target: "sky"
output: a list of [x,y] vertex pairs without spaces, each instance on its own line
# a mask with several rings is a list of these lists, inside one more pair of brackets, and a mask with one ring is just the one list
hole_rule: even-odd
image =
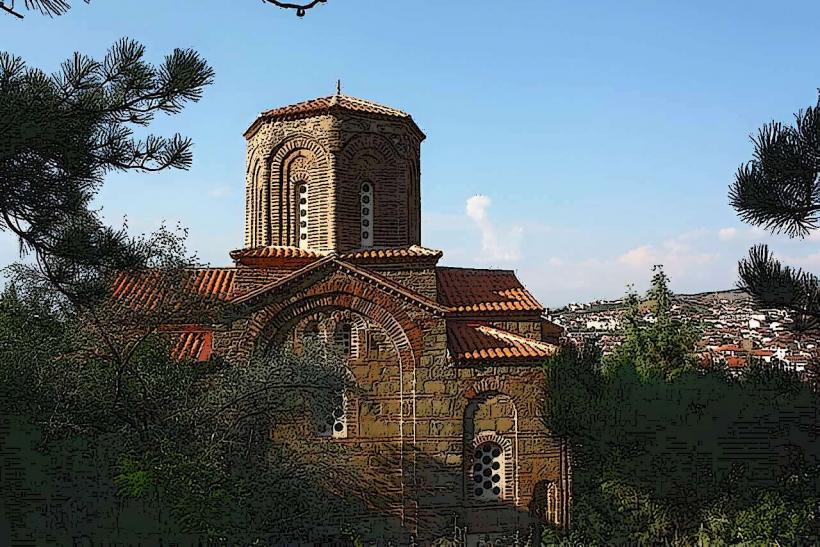
[[[262,110],[334,93],[336,79],[342,79],[343,92],[408,111],[428,137],[422,146],[422,243],[444,251],[444,265],[514,269],[546,307],[623,296],[628,284],[645,290],[654,264],[663,264],[677,293],[730,289],[737,283],[737,262],[755,242],[768,242],[782,261],[820,273],[820,232],[803,241],[774,236],[739,222],[726,193],[738,166],[753,157],[752,133],[771,120],[790,122],[795,111],[815,104],[820,83],[820,3],[813,1],[692,1],[412,0],[329,0],[301,18],[257,0],[92,0],[53,20],[30,12],[23,21],[0,13],[0,49],[23,57],[29,65],[53,72],[74,50],[99,58],[119,37],[132,37],[146,46],[149,60],[159,62],[175,48],[195,48],[213,67],[217,76],[200,101],[178,115],[157,117],[151,131],[160,134],[182,133],[195,141],[192,169],[148,174],[122,173],[109,175],[95,202],[108,222],[149,233],[162,223],[187,227],[190,247],[210,265],[230,265],[229,250],[243,246],[245,142],[241,134]],[[0,266],[17,259],[17,243],[0,232]]]

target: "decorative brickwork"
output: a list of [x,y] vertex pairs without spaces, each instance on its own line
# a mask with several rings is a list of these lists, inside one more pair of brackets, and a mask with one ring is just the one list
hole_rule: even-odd
[[[320,433],[294,417],[294,424],[277,424],[270,442],[286,442],[290,435],[315,435],[317,441],[344,444],[354,465],[379,479],[364,501],[378,500],[378,512],[395,517],[401,528],[394,541],[427,545],[437,537],[452,537],[454,524],[470,534],[528,534],[538,524],[568,525],[571,471],[567,446],[544,429],[541,416],[544,400],[543,360],[553,352],[561,329],[543,319],[543,308],[511,271],[437,267],[442,252],[420,247],[420,143],[425,137],[406,113],[370,102],[339,95],[264,112],[248,130],[245,249],[231,252],[236,268],[192,271],[187,288],[220,302],[220,317],[207,326],[192,316],[167,329],[180,339],[174,350],[183,358],[215,357],[240,365],[258,353],[285,346],[299,353],[310,338],[342,346],[354,385]],[[118,293],[128,302],[150,303],[162,292],[146,273],[118,281]],[[367,516],[350,514],[344,521],[349,525]]]
[[[372,231],[368,229],[368,244],[377,247],[399,247],[420,244],[419,170],[420,144],[424,136],[409,116],[389,108],[335,108],[322,102],[282,113],[272,111],[261,116],[248,131],[248,167],[246,177],[246,247],[273,245],[302,246],[309,249],[343,251],[360,248],[362,244],[362,212],[360,190],[363,183],[372,184]],[[308,188],[310,203],[306,217],[300,216],[298,189],[303,186]],[[306,240],[301,239],[299,230],[304,222],[308,231]],[[339,96],[343,102],[350,98]]]

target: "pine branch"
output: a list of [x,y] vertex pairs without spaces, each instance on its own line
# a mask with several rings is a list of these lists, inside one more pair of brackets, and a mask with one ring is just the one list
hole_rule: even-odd
[[755,147],[754,158],[739,167],[729,191],[730,202],[744,222],[761,227],[773,233],[784,233],[792,237],[805,237],[820,226],[820,100],[816,106],[799,112],[795,115],[795,126],[789,126],[776,122],[772,122],[762,127],[752,140]]
[[796,330],[803,330],[814,328],[820,320],[820,279],[808,272],[783,265],[772,255],[766,245],[760,244],[751,248],[748,257],[740,261],[738,287],[748,292],[761,307],[767,308],[788,309],[796,314]]
[[22,19],[25,17],[20,13],[18,12],[13,9],[13,5],[10,7],[6,6],[4,2],[0,1],[0,9],[20,19]]

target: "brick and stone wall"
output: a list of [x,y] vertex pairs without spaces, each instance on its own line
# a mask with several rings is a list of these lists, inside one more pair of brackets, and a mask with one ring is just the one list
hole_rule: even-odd
[[278,245],[299,246],[300,227],[298,186],[306,184],[309,190],[309,205],[307,219],[307,247],[312,249],[345,251],[361,247],[362,218],[359,191],[363,181],[373,185],[373,247],[398,247],[420,243],[420,183],[419,164],[421,135],[408,121],[379,119],[341,112],[330,115],[319,115],[297,120],[276,120],[263,123],[249,136],[247,144],[245,246]]
[[[274,295],[217,335],[215,350],[222,349],[238,357],[248,357],[245,347],[265,348],[269,341],[298,348],[306,324],[317,320],[324,338],[329,341],[341,317],[353,324],[348,365],[357,389],[346,400],[347,436],[319,441],[338,443],[348,448],[353,468],[361,471],[362,488],[374,480],[372,469],[379,469],[378,501],[407,534],[422,542],[449,535],[455,522],[475,533],[526,530],[534,514],[558,524],[564,523],[568,492],[565,455],[559,442],[544,429],[540,415],[543,404],[543,377],[540,367],[458,367],[448,358],[445,316],[403,300],[339,271],[306,281],[304,287],[291,289],[285,294]],[[472,472],[476,443],[488,439],[505,448],[505,487],[500,500],[489,502],[475,498]],[[433,274],[428,271],[393,271],[396,279],[406,275],[405,283],[412,286],[417,278],[423,288]],[[534,336],[541,331],[525,323],[517,331]],[[373,517],[363,513],[359,516],[365,520]],[[505,328],[516,327],[507,321]]]

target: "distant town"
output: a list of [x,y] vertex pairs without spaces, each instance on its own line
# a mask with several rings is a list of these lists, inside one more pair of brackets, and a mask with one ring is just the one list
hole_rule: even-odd
[[[733,373],[740,373],[747,367],[751,359],[760,359],[766,362],[775,362],[802,374],[815,371],[814,363],[820,355],[820,333],[816,330],[800,332],[794,328],[794,319],[789,312],[777,309],[763,309],[756,306],[748,294],[740,290],[678,295],[672,307],[674,318],[689,322],[703,330],[699,350],[705,363],[725,364]],[[562,308],[549,311],[549,318],[566,329],[567,338],[578,342],[595,341],[606,355],[622,342],[621,328],[626,305],[623,299],[609,301],[599,300],[584,304],[572,303]],[[644,318],[650,321],[654,319],[648,310]]]

